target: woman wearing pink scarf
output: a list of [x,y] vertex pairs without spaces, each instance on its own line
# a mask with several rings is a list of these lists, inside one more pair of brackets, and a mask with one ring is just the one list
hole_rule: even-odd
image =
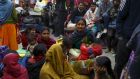
[[28,74],[26,68],[25,69],[22,65],[18,64],[19,56],[18,54],[14,53],[10,53],[8,54],[4,57],[3,62],[4,66],[2,79],[28,79]]

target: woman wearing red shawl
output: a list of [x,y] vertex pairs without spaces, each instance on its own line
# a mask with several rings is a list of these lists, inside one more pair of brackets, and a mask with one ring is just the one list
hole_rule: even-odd
[[45,44],[47,49],[49,49],[52,45],[56,43],[56,41],[54,39],[50,38],[50,32],[49,28],[45,27],[41,30],[41,37],[38,37],[37,41],[38,43],[42,43]]
[[3,62],[4,66],[2,79],[28,79],[28,74],[26,68],[25,69],[22,65],[18,64],[19,56],[18,54],[14,53],[10,53],[8,54],[4,57]]

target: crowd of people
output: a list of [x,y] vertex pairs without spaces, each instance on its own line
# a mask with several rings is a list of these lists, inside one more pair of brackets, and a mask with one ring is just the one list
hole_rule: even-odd
[[[139,73],[140,73],[139,69],[140,61],[139,57],[140,47],[140,27],[139,23],[140,19],[140,11],[138,10],[140,2],[139,0],[54,0],[48,0],[47,4],[43,8],[40,13],[42,14],[36,16],[31,14],[30,11],[34,11],[36,0],[26,1],[28,0],[19,0],[19,4],[15,4],[12,0],[0,0],[0,79],[138,79],[140,78]],[[112,67],[112,63],[109,57],[101,55],[104,53],[109,53],[113,55],[115,59],[115,67]]]

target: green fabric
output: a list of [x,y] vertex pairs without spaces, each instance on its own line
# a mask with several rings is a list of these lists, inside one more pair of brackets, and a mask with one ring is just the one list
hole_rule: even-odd
[[87,59],[89,60],[85,60],[71,61],[70,63],[76,73],[81,75],[86,73],[83,72],[83,68],[88,68],[92,66],[93,66],[94,60],[95,59]]
[[5,23],[6,24],[10,24],[13,23],[11,24],[15,23],[13,24],[17,23],[18,19],[17,14],[15,9],[14,7],[12,14]]
[[30,52],[27,50],[22,49],[18,49],[17,51],[21,58],[25,57],[26,56],[30,56]]
[[76,30],[75,32],[72,36],[72,38],[73,46],[71,47],[75,48],[80,49],[81,44],[84,43],[89,44],[93,43],[94,38],[91,37],[93,37],[91,33],[93,32],[90,30],[84,30],[86,31],[82,33],[78,33]]

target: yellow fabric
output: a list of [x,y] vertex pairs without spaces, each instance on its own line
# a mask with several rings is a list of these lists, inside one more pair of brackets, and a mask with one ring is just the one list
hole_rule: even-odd
[[4,25],[0,26],[0,45],[7,45],[10,49],[15,50],[19,49],[18,48],[17,40],[16,37],[17,37],[15,24],[2,24]]
[[46,61],[42,68],[40,72],[40,79],[89,79],[89,78],[85,76],[81,76],[75,73],[70,65],[65,59],[65,57],[63,53],[62,48],[60,44],[55,44],[51,46],[51,47],[46,54]]
[[[71,65],[76,73],[79,74],[83,74],[83,70],[81,69],[86,68],[88,68],[92,66],[93,66],[94,60],[93,59],[89,59],[87,60],[83,60],[75,61],[71,61]],[[85,66],[85,67],[84,68],[84,66]]]
[[63,40],[63,38],[60,38],[56,40],[56,44],[62,44]]

